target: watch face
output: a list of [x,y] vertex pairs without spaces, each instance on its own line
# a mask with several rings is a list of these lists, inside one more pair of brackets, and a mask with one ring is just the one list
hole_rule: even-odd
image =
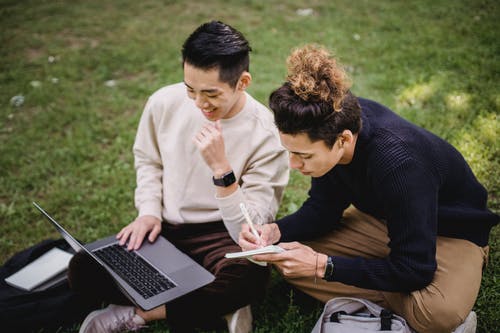
[[217,179],[213,178],[213,181],[215,185],[220,186],[227,187],[233,184],[236,180],[233,170],[223,175],[223,177]]
[[234,173],[232,171],[228,174],[224,175],[224,177],[222,178],[226,187],[232,185],[236,180]]

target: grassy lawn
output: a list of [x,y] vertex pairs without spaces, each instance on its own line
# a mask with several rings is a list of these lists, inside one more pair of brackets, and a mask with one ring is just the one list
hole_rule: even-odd
[[[499,5],[496,0],[428,0],[396,1],[343,0],[265,1],[254,0],[156,1],[150,0],[80,1],[0,0],[0,143],[0,263],[21,249],[57,234],[33,207],[31,201],[37,201],[85,242],[116,232],[134,218],[133,192],[135,185],[132,146],[138,121],[147,97],[159,87],[182,80],[180,47],[187,35],[203,22],[218,18],[240,29],[250,41],[254,51],[251,56],[252,85],[248,91],[266,105],[269,93],[284,80],[285,59],[291,48],[310,42],[321,43],[333,50],[347,67],[354,83],[354,94],[380,101],[408,119],[447,139],[461,151],[479,179],[489,191],[489,207],[500,213],[500,150],[499,139],[500,80]],[[321,309],[320,305],[292,292],[279,276],[274,275],[267,300],[254,306],[255,332],[307,332],[311,330]],[[479,317],[478,332],[494,332],[500,325],[500,287],[497,281],[500,272],[499,227],[492,232],[489,266],[485,270],[480,294],[475,307]],[[279,215],[294,212],[305,198],[309,180],[293,172]],[[156,324],[146,331],[165,332],[163,324]]]

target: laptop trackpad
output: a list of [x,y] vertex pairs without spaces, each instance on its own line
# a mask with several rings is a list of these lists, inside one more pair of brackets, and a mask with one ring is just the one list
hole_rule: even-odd
[[160,235],[154,243],[150,243],[149,241],[145,240],[140,248],[137,252],[152,264],[168,274],[185,268],[189,266],[194,262],[185,254],[178,250],[174,245],[167,241]]

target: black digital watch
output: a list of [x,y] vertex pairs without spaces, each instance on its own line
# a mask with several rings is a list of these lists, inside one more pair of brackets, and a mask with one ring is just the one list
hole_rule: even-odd
[[333,273],[334,269],[333,258],[334,257],[328,256],[325,268],[325,271],[323,279],[327,281],[333,281]]
[[213,182],[216,186],[227,187],[233,184],[236,180],[236,178],[233,171],[232,170],[228,172],[224,174],[223,174],[221,178],[217,178],[213,177]]

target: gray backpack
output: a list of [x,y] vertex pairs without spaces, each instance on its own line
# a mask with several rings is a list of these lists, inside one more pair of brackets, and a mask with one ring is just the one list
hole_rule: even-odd
[[365,299],[346,297],[338,297],[330,300],[325,304],[323,312],[317,322],[311,333],[334,333],[338,332],[347,333],[364,333],[385,331],[387,332],[410,333],[414,332],[409,327],[404,319],[391,311]]

